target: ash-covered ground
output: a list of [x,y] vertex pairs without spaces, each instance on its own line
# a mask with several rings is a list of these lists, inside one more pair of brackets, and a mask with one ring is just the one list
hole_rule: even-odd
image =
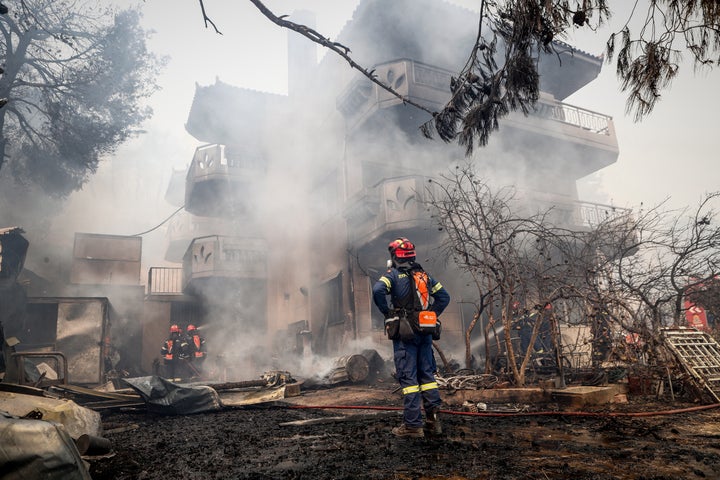
[[[670,410],[696,408],[698,404],[639,401],[595,407],[590,417],[572,413],[550,413],[551,406],[531,406],[531,414],[499,416],[464,416],[456,406],[443,415],[444,434],[440,437],[420,439],[394,438],[389,431],[401,421],[398,410],[343,410],[328,408],[307,408],[309,404],[399,407],[401,401],[391,384],[338,393],[329,388],[306,402],[281,402],[260,406],[226,409],[221,412],[181,416],[161,416],[140,410],[103,412],[103,425],[113,446],[113,454],[107,458],[90,458],[93,480],[152,479],[461,479],[570,479],[583,480],[624,479],[669,480],[720,477],[720,407],[672,414]],[[614,416],[608,415],[663,411],[667,414],[648,416]]]

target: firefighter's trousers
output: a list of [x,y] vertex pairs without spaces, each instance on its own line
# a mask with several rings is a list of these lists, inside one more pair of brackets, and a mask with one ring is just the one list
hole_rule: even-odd
[[423,423],[421,407],[428,411],[440,408],[441,400],[437,384],[434,377],[436,365],[432,349],[432,337],[428,334],[415,334],[413,341],[393,340],[394,358],[396,372],[404,397],[404,407],[403,422],[410,427],[422,427]]

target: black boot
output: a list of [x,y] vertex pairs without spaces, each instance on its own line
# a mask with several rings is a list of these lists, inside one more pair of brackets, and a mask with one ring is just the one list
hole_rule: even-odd
[[426,412],[426,419],[424,427],[424,430],[427,435],[438,436],[442,434],[442,427],[437,408]]

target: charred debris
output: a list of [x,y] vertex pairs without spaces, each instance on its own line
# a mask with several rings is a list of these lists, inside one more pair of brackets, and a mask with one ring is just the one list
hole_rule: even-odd
[[[141,353],[115,341],[118,329],[126,329],[122,317],[143,309],[127,302],[121,315],[107,298],[117,293],[108,288],[108,297],[73,296],[32,297],[21,281],[29,244],[19,227],[0,228],[0,338],[2,346],[0,391],[68,399],[93,410],[120,408],[145,408],[163,413],[194,413],[198,407],[192,400],[199,390],[203,390],[199,404],[220,408],[223,404],[239,406],[302,395],[302,391],[328,389],[340,385],[360,385],[393,384],[393,366],[386,350],[349,348],[350,353],[332,356],[313,353],[307,322],[289,325],[284,340],[273,343],[277,351],[266,352],[269,361],[229,365],[239,359],[218,353],[215,365],[203,371],[187,369],[182,377],[169,377],[154,363],[152,372],[146,372],[128,359]],[[667,359],[663,365],[645,365],[642,346],[627,342],[625,351],[597,368],[579,368],[570,363],[559,367],[553,355],[536,354],[528,368],[530,400],[555,399],[561,390],[570,392],[573,386],[613,387],[610,401],[621,401],[624,395],[651,395],[672,400],[684,396],[703,402],[720,402],[720,348],[711,335],[699,329],[682,327],[662,330],[661,354],[652,357]],[[75,262],[72,268],[73,281],[81,284],[91,278],[101,287],[103,273],[112,261],[116,282],[120,271],[132,276],[139,267],[139,238],[78,234],[75,243]],[[509,370],[499,355],[491,370],[463,368],[436,344],[439,383],[446,393],[515,390]],[[103,247],[129,260],[102,260]],[[130,339],[142,345],[144,332],[131,332]],[[257,376],[257,365],[274,365]],[[638,348],[634,353],[627,346]],[[556,396],[545,395],[552,390]]]
[[[0,339],[2,346],[0,361],[0,433],[16,447],[0,460],[19,467],[12,473],[30,478],[89,478],[86,462],[112,454],[113,445],[107,434],[134,427],[128,424],[106,428],[102,422],[102,412],[121,411],[167,415],[186,415],[259,405],[315,404],[329,408],[392,409],[401,403],[390,357],[377,349],[348,347],[348,354],[331,356],[314,353],[307,321],[291,325],[274,344],[274,351],[255,350],[249,360],[220,353],[205,367],[192,366],[192,358],[181,358],[188,368],[175,370],[170,378],[156,361],[151,374],[138,374],[143,350],[130,348],[158,334],[148,327],[132,332],[126,319],[133,314],[149,311],[141,306],[149,300],[137,288],[106,281],[103,276],[112,271],[114,280],[138,274],[140,242],[138,238],[82,234],[76,236],[72,275],[76,293],[95,281],[93,291],[105,292],[105,296],[59,295],[33,297],[23,283],[24,265],[29,245],[20,227],[0,228]],[[663,329],[662,354],[651,357],[667,359],[663,365],[646,365],[642,346],[629,340],[623,353],[595,368],[578,368],[571,363],[558,367],[557,355],[537,353],[530,364],[525,387],[517,388],[500,354],[489,371],[462,367],[436,344],[439,361],[437,378],[447,408],[467,412],[527,413],[549,407],[569,410],[627,402],[630,397],[650,397],[671,403],[681,399],[706,403],[720,403],[720,347],[709,334],[697,328]],[[254,374],[258,366],[273,364],[281,367]],[[124,332],[126,343],[117,343],[117,331]],[[338,394],[339,390],[351,388],[349,397]],[[558,345],[560,336],[551,338],[550,345]],[[114,258],[102,258],[103,252],[113,252]],[[123,302],[110,302],[111,297],[124,298]]]

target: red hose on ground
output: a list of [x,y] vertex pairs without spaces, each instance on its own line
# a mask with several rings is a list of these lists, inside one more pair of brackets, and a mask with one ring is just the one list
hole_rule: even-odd
[[[441,410],[440,413],[447,414],[469,416],[492,417],[542,416],[568,416],[591,417],[645,417],[678,414],[712,409],[720,407],[720,403],[678,409],[647,412],[590,412],[574,411],[558,412],[554,411],[503,413],[499,412],[468,412],[448,410]],[[291,409],[331,409],[364,410],[401,411],[403,407],[381,406],[332,405],[295,405],[287,407]]]

